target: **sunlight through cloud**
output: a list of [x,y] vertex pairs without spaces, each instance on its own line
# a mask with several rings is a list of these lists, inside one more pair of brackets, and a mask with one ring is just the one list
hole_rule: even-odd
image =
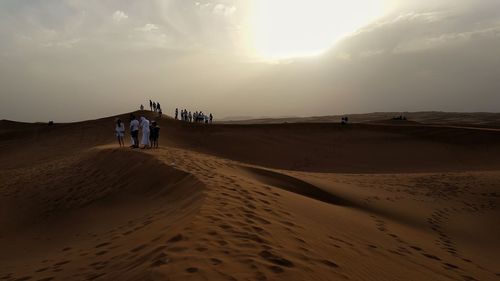
[[252,32],[251,36],[255,53],[259,56],[270,59],[277,59],[306,56],[311,56],[319,54],[326,50],[343,37],[354,32],[361,27],[369,23],[382,15],[384,10],[383,0],[313,0],[309,1],[297,0],[255,0],[253,5],[251,21],[252,25]]

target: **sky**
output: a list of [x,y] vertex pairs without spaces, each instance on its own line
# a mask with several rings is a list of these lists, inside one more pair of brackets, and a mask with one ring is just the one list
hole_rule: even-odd
[[216,119],[231,117],[254,117],[313,116],[386,111],[409,111],[500,112],[500,0],[221,0],[217,1],[187,0],[56,0],[38,1],[0,0],[0,119],[23,121],[48,121],[66,122],[103,117],[135,110],[150,99],[161,103],[165,113],[171,115],[176,107],[213,113]]

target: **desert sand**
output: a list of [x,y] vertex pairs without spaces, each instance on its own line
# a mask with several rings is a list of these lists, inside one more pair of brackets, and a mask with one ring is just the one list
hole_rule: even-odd
[[[118,147],[113,135],[114,116],[103,119],[50,126],[40,123],[0,121],[0,280],[500,280],[500,131],[494,129],[472,128],[455,120],[453,126],[415,123],[358,123],[345,126],[333,123],[241,124],[188,124],[165,117],[158,121],[161,127],[160,148],[155,150],[135,150]],[[128,113],[121,116],[126,121]]]

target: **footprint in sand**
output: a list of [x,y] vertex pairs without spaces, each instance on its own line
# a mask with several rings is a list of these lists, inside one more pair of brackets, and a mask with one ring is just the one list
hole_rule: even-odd
[[185,247],[172,247],[174,248],[170,248],[169,251],[174,252],[183,252],[187,250],[189,248]]
[[106,246],[112,244],[109,242],[104,242],[106,243],[102,243],[95,246],[95,248],[98,248]]
[[428,258],[431,259],[441,261],[441,260],[440,258],[436,256],[431,254],[424,253],[421,255],[423,255]]
[[447,263],[443,263],[445,269],[453,270],[455,269],[459,269],[459,267],[453,264]]
[[210,260],[213,265],[218,265],[222,263],[222,261],[216,258],[211,258]]
[[147,247],[147,244],[143,244],[129,251],[135,253],[142,250]]
[[[174,243],[184,240],[184,238],[182,234],[179,234],[174,236],[168,240],[168,243]],[[210,232],[209,234],[211,235]]]
[[[45,268],[41,268],[35,271],[37,273],[43,272],[49,269],[49,267],[43,267]],[[6,277],[5,279],[7,279]]]
[[287,259],[273,253],[267,250],[264,250],[259,253],[260,256],[265,259],[271,262],[280,266],[281,266],[290,267],[288,268],[294,267],[294,263]]
[[70,261],[68,260],[60,262],[54,264],[54,267],[56,267],[70,263]]
[[338,268],[339,266],[335,263],[329,260],[322,260],[321,262],[326,265],[333,268]]
[[188,267],[190,268],[186,268],[186,272],[191,273],[195,273],[199,271],[198,268],[194,267]]
[[277,266],[269,266],[269,268],[272,272],[277,273],[283,273],[284,271],[281,267]]

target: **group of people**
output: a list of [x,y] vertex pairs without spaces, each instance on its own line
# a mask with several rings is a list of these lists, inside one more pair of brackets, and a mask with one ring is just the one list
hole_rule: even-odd
[[159,102],[156,102],[149,100],[150,108],[151,111],[160,113],[161,115],[162,111],[161,106]]
[[[159,102],[155,102],[151,100],[149,100],[150,111],[157,112],[160,118],[162,115],[162,110],[161,106]],[[144,105],[142,104],[141,103],[140,108],[141,111],[144,110]]]
[[401,114],[401,115],[393,117],[392,120],[402,121],[406,121],[407,120],[406,116],[405,116]]
[[[158,143],[160,128],[156,121],[150,121],[144,115],[137,119],[135,115],[131,114],[130,119],[130,125],[129,125],[131,140],[130,148],[137,148],[141,147],[142,149],[151,148],[158,148]],[[213,116],[211,112],[208,116],[201,111],[192,112],[185,109],[180,111],[180,120],[191,123],[203,123],[207,124],[213,122]],[[115,133],[120,147],[124,147],[125,145],[124,139],[125,135],[125,124],[120,118],[116,119]],[[158,112],[160,119],[162,115],[162,109],[160,103],[149,100],[149,104],[151,112]],[[179,120],[179,109],[175,108],[175,120]],[[140,104],[140,110],[142,111],[145,109],[143,104]],[[139,130],[141,133],[141,139],[139,142]]]
[[[130,126],[129,124],[131,139],[131,148],[138,148],[142,145],[141,149],[152,148],[158,148],[158,143],[160,128],[155,120],[151,122],[144,116],[141,116],[139,120],[132,114],[130,117]],[[125,132],[125,125],[121,119],[116,119],[115,134],[118,140],[120,147],[125,146],[124,140]],[[141,130],[141,140],[139,143],[139,130]]]
[[[213,122],[213,116],[211,112],[208,116],[201,111],[195,111],[193,114],[190,110],[189,112],[185,109],[180,111],[180,120],[191,123],[203,123],[207,124]],[[175,119],[179,121],[179,111],[177,107],[175,110]]]

